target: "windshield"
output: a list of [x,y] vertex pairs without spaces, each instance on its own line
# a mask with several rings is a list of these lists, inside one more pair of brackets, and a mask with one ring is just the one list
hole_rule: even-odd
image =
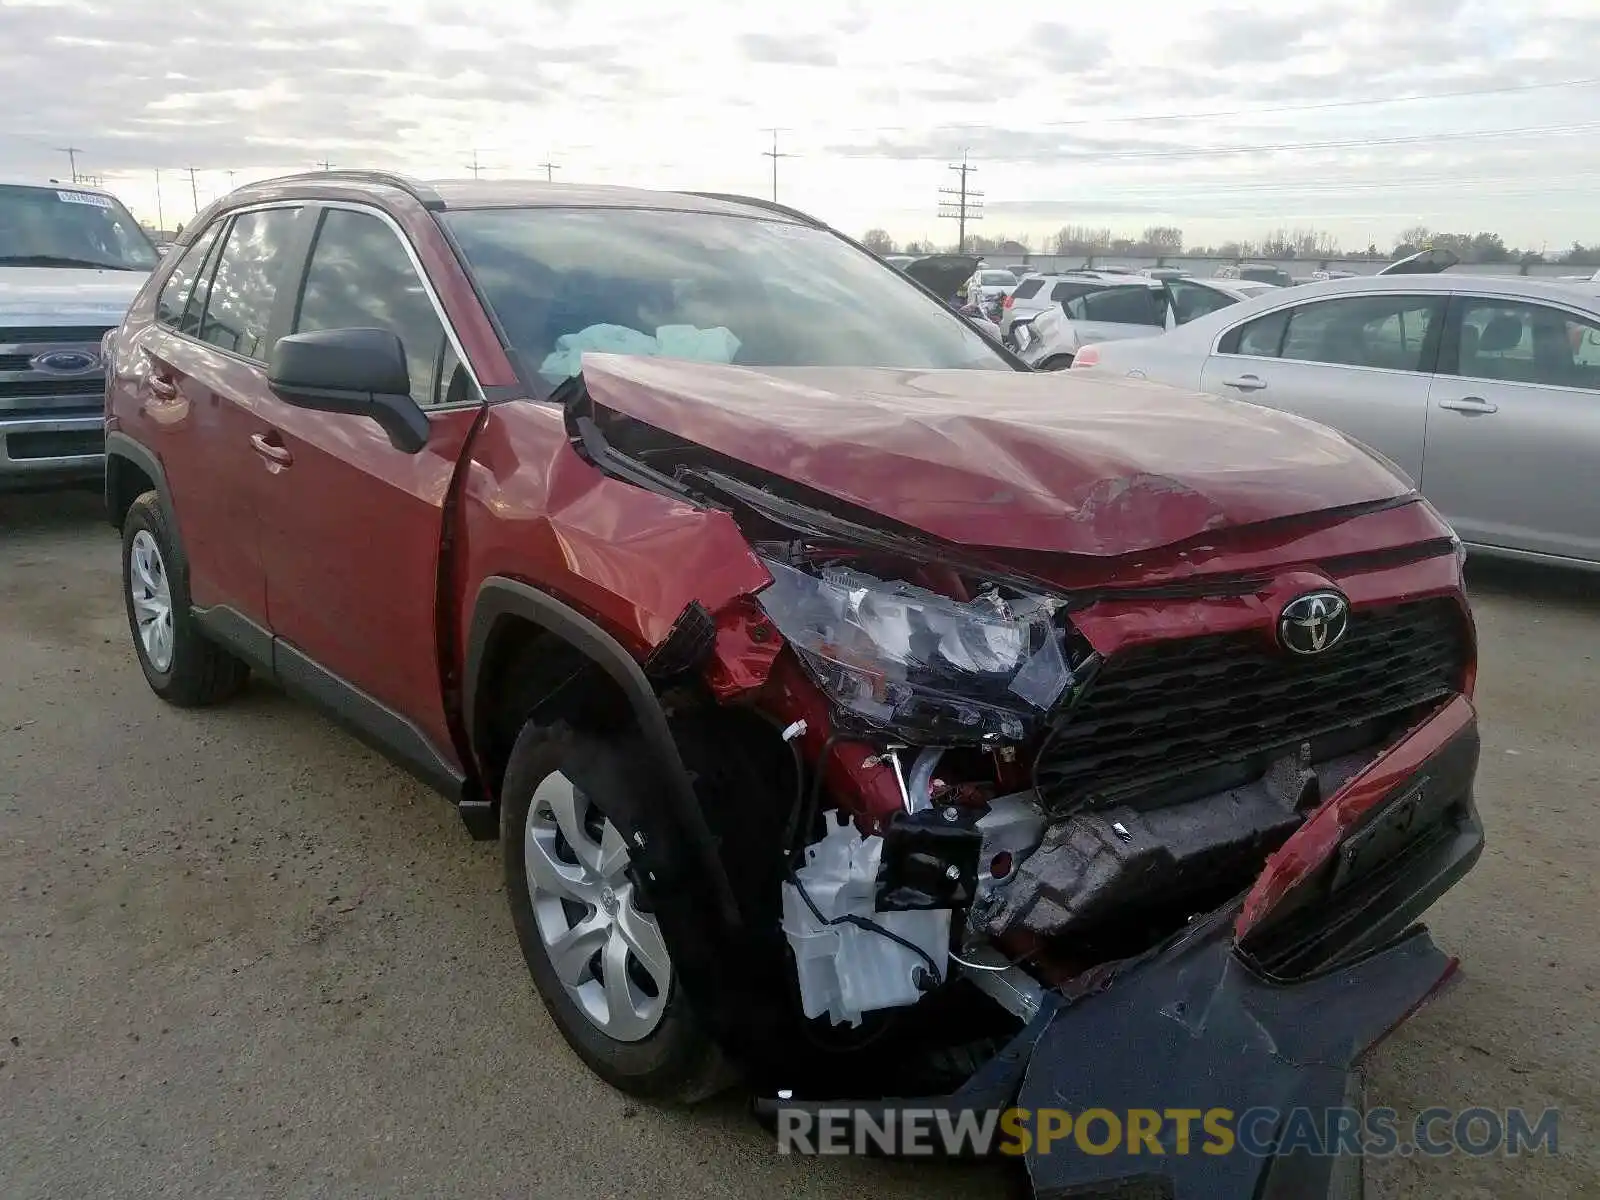
[[130,214],[115,199],[100,193],[63,188],[0,185],[0,266],[74,266],[143,271],[152,270],[158,260],[157,251]]
[[1013,286],[1017,281],[1014,275],[1008,271],[989,270],[981,273],[981,286]]
[[787,222],[717,214],[625,209],[548,208],[457,210],[442,215],[506,335],[525,362],[551,386],[577,373],[584,350],[694,358],[752,366],[835,366],[1012,369],[987,340],[893,269],[825,230]]

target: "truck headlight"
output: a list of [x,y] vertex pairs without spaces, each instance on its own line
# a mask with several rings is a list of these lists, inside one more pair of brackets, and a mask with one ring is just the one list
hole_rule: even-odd
[[884,581],[849,568],[829,567],[814,575],[777,561],[763,559],[774,581],[756,597],[817,684],[838,705],[869,723],[919,743],[976,744],[989,739],[1018,740],[1026,736],[1033,721],[1056,703],[1073,678],[1063,652],[1062,632],[1053,618],[1059,602],[1036,596],[1001,597],[996,593],[963,603],[905,583]]

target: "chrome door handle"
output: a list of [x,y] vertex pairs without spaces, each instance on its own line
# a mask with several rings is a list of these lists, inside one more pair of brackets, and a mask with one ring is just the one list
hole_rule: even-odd
[[1243,391],[1252,391],[1266,389],[1267,383],[1251,373],[1236,378],[1223,380],[1223,385]]
[[280,466],[286,466],[291,464],[293,460],[291,452],[284,446],[259,433],[251,434],[250,439],[253,449],[260,455],[271,463]]
[[1469,414],[1491,414],[1498,411],[1498,405],[1478,397],[1470,396],[1457,399],[1440,400],[1437,406],[1442,409]]

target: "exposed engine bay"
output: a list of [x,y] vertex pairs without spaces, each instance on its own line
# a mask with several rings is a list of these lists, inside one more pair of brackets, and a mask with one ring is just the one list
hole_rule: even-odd
[[[792,542],[756,546],[775,581],[756,598],[809,680],[831,703],[829,738],[872,746],[856,769],[888,772],[894,786],[869,793],[811,790],[817,811],[802,813],[798,828],[810,833],[784,886],[783,921],[806,1017],[854,1027],[871,1013],[915,1004],[953,977],[964,976],[1022,1021],[1034,1011],[1041,990],[1106,962],[1130,958],[1250,887],[1270,854],[1416,714],[1414,701],[1283,745],[1269,727],[1263,743],[1201,769],[1088,792],[1040,783],[1054,734],[1072,724],[1102,665],[1095,647],[1075,628],[1065,600],[951,570]],[[810,730],[803,717],[784,732],[794,742]]]

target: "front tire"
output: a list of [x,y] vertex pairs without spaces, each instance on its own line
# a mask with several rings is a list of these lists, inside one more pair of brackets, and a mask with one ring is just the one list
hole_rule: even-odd
[[150,491],[140,496],[129,509],[123,524],[122,557],[123,590],[129,626],[138,661],[150,688],[162,699],[181,708],[218,704],[239,692],[248,679],[249,666],[207,638],[192,617],[186,576],[179,546],[169,527],[157,493]]
[[[719,1049],[698,1024],[675,976],[670,955],[621,833],[595,803],[575,787],[563,770],[581,748],[592,753],[596,743],[563,727],[549,728],[530,723],[524,726],[510,754],[502,790],[502,838],[508,901],[524,958],[545,1006],[568,1044],[597,1075],[621,1091],[647,1099],[693,1102],[721,1091],[733,1077]],[[622,737],[599,746],[607,753],[638,754],[641,749]]]

